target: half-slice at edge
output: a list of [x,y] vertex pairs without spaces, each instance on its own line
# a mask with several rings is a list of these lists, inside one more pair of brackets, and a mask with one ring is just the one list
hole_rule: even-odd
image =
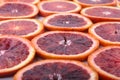
[[[60,80],[65,80],[63,79],[70,80],[76,80],[74,79],[79,80],[98,80],[98,75],[91,69],[89,67],[78,61],[68,60],[41,60],[43,61],[39,61],[27,66],[27,67],[24,68],[17,72],[14,77],[14,80],[30,79],[34,79],[32,78],[36,79],[43,80],[47,78],[48,80],[52,80],[50,79],[55,80],[53,79]],[[39,75],[42,73],[42,76]]]
[[18,70],[25,66],[32,61],[35,55],[35,51],[33,47],[32,46],[31,42],[28,40],[17,36],[9,35],[3,35],[5,36],[0,36],[0,46],[1,44],[0,49],[0,62],[1,60],[0,67],[0,77],[7,76],[5,75],[10,75],[14,73]]

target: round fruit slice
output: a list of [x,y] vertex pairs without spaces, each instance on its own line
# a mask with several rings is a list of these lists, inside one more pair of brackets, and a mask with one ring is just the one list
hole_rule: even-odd
[[0,22],[0,35],[16,35],[30,39],[39,34],[43,32],[44,28],[43,29],[43,25],[40,21],[33,19],[13,19],[11,20],[4,20]]
[[28,18],[33,17],[38,14],[38,10],[36,6],[31,4],[23,3],[18,2],[20,3],[17,2],[15,3],[16,2],[12,3],[14,2],[10,2],[8,3],[4,3],[0,5],[0,20],[5,19],[19,18]]
[[71,59],[82,60],[86,59],[89,54],[93,52],[97,47],[98,49],[99,44],[98,41],[87,34],[79,32],[75,32],[69,31],[68,32],[64,31],[50,31],[52,32],[47,32],[40,35],[34,38],[33,38],[32,42],[37,51],[39,55],[45,58],[61,59]]
[[19,69],[21,68],[30,62],[34,58],[35,52],[35,51],[30,42],[26,39],[15,36],[5,35],[4,36],[0,36],[0,77],[11,74],[15,72]]
[[100,41],[102,45],[120,45],[120,31],[119,33],[120,29],[120,22],[102,22],[94,24],[91,28],[90,26],[89,33],[99,40]]
[[57,13],[68,12],[72,12],[76,13],[80,11],[81,7],[81,6],[76,3],[75,3],[71,1],[43,1],[38,4],[39,11],[40,9],[40,14],[44,16],[47,16],[51,14]]
[[32,79],[37,80],[98,80],[98,75],[91,69],[89,67],[78,61],[61,60],[60,60],[44,60],[37,62],[30,65],[17,72],[18,73],[14,76],[14,80],[34,80]]
[[115,6],[116,4],[116,0],[73,0],[82,6],[83,7],[97,6]]
[[120,21],[120,14],[119,16],[120,12],[120,8],[107,6],[96,6],[92,7],[84,8],[81,12],[81,14],[89,18],[95,22],[102,21]]
[[88,57],[88,62],[91,67],[99,73],[101,78],[105,78],[100,80],[120,80],[120,46],[110,46],[108,47],[104,47],[98,50],[92,54]]
[[1,0],[0,2],[23,2],[27,3],[36,4],[40,1],[38,0]]
[[62,13],[58,14],[54,14],[45,18],[43,22],[44,26],[49,30],[62,30],[77,31],[82,31],[88,29],[92,24],[91,20],[90,20],[87,18],[78,14],[72,13]]

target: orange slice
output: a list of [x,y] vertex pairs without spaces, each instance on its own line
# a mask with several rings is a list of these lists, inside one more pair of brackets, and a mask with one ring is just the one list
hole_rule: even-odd
[[38,0],[1,0],[0,2],[23,2],[27,3],[36,4],[40,1]]
[[39,34],[43,32],[44,28],[42,23],[39,21],[35,19],[14,19],[10,20],[5,20],[0,22],[0,35],[16,35],[30,39]]
[[79,32],[75,32],[69,31],[68,32],[64,31],[50,31],[52,32],[47,32],[40,35],[34,38],[33,39],[32,41],[33,45],[35,48],[38,54],[39,55],[45,58],[60,59],[69,59],[82,60],[86,59],[88,55],[92,53],[92,52],[98,48],[99,44],[99,42],[95,39],[90,36],[90,35],[83,33]]
[[54,14],[45,18],[43,22],[44,26],[49,30],[57,30],[72,31],[83,31],[89,28],[92,24],[91,20],[90,20],[87,18],[78,14],[72,13],[62,13],[58,14]]
[[64,60],[43,60],[38,62],[37,62],[30,65],[24,68],[17,72],[18,73],[14,76],[14,80],[33,80],[31,79],[40,80],[98,80],[98,75],[91,69],[89,67],[78,61]]
[[120,46],[110,46],[108,47],[104,47],[98,50],[92,54],[88,57],[88,62],[91,67],[98,72],[100,76],[102,79],[99,80],[120,80],[120,53],[119,55],[120,51]]
[[79,4],[83,7],[97,6],[116,6],[116,0],[74,0],[75,2]]
[[23,18],[28,18],[36,16],[38,14],[38,10],[36,6],[31,4],[16,2],[12,3],[14,2],[10,2],[8,3],[4,3],[0,5],[0,20],[6,19],[10,19]]
[[89,18],[95,22],[106,21],[120,21],[120,14],[119,16],[120,12],[120,8],[107,6],[96,6],[92,7],[84,8],[81,12],[81,14]]
[[120,22],[100,22],[102,23],[98,23],[94,24],[91,28],[90,26],[89,33],[100,41],[102,45],[120,45],[120,37],[119,39],[120,35],[120,32],[119,34],[120,28]]
[[26,39],[15,36],[6,35],[2,36],[1,34],[0,39],[0,46],[1,44],[0,49],[0,77],[4,76],[9,75],[15,72],[19,69],[31,62],[34,57],[35,53],[35,51],[30,42],[31,41],[29,41]]
[[52,14],[57,13],[69,12],[78,13],[80,11],[81,7],[81,6],[76,3],[75,3],[71,1],[43,1],[38,4],[39,11],[40,9],[40,14],[44,16],[47,16]]

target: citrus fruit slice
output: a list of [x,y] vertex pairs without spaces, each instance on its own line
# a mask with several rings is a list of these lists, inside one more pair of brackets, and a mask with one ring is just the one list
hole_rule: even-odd
[[33,45],[36,49],[36,50],[40,56],[44,57],[45,58],[61,59],[71,59],[82,60],[86,59],[89,54],[93,52],[97,47],[98,49],[99,43],[96,39],[95,39],[90,36],[90,35],[83,33],[79,32],[75,32],[69,31],[68,32],[64,31],[49,31],[51,32],[47,32],[37,36],[38,37],[33,38],[32,41]]
[[1,0],[0,2],[23,2],[27,3],[36,4],[40,1],[38,0]]
[[0,39],[0,77],[11,74],[15,72],[19,69],[21,68],[30,62],[34,58],[35,52],[35,51],[30,42],[31,41],[29,41],[26,39],[15,36],[10,35],[6,35],[2,36],[1,34]]
[[99,73],[101,78],[105,78],[100,80],[120,80],[120,46],[110,46],[108,47],[104,47],[98,50],[92,54],[88,57],[88,62],[91,67]]
[[75,3],[71,1],[43,1],[38,4],[39,11],[40,9],[40,14],[44,16],[47,16],[51,14],[58,13],[67,12],[71,12],[78,13],[80,11],[81,7],[81,6],[76,3]]
[[9,20],[4,20],[0,22],[0,35],[16,35],[30,39],[39,34],[43,32],[44,28],[42,23],[39,21],[35,19],[13,19]]
[[93,25],[93,26],[89,28],[89,33],[99,40],[100,41],[102,45],[120,45],[120,38],[119,40],[120,35],[119,30],[120,32],[120,22],[99,22],[101,23],[97,23]]
[[97,6],[115,6],[116,4],[116,0],[73,0],[82,6],[83,7]]
[[36,6],[31,4],[24,3],[20,2],[22,3],[18,2],[20,3],[16,2],[12,3],[14,2],[9,2],[7,3],[2,3],[0,6],[0,20],[5,19],[19,18],[28,18],[33,17],[38,14],[38,10]]
[[87,66],[86,66],[82,63],[78,61],[61,60],[60,60],[44,60],[37,62],[30,65],[24,68],[17,72],[18,73],[14,76],[14,80],[34,80],[32,79],[37,80],[98,80],[98,77],[96,73],[91,69]]
[[62,30],[77,31],[83,31],[87,29],[92,25],[92,21],[85,17],[80,15],[81,14],[69,13],[61,13],[59,14],[54,14],[49,16],[44,19],[43,23],[45,27],[49,30]]
[[82,9],[81,14],[89,18],[95,22],[102,21],[120,21],[120,14],[119,16],[120,12],[120,8],[107,6],[93,6],[95,7],[90,7]]

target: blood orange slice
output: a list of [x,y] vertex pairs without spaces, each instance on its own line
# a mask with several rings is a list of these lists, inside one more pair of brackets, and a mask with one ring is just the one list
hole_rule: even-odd
[[95,37],[100,41],[102,45],[120,45],[120,37],[119,39],[120,35],[120,32],[119,34],[120,28],[120,22],[100,22],[102,23],[98,23],[94,24],[91,28],[90,26],[89,33]]
[[37,80],[98,80],[98,77],[96,73],[91,69],[87,66],[86,66],[82,63],[78,61],[61,60],[43,60],[38,62],[37,62],[30,65],[17,72],[18,73],[14,76],[14,80],[34,80],[32,79]]
[[81,14],[89,18],[95,22],[102,21],[120,21],[120,14],[119,16],[120,12],[120,8],[107,6],[96,6],[92,7],[84,8],[81,12]]
[[0,20],[5,19],[18,18],[28,18],[33,17],[38,14],[38,10],[36,6],[31,4],[23,3],[18,2],[20,3],[17,2],[15,3],[16,2],[12,3],[14,2],[10,2],[8,3],[4,3],[0,5]]
[[5,35],[4,36],[0,36],[0,77],[11,74],[13,73],[27,64],[34,58],[35,52],[35,51],[30,42],[26,39],[15,36]]
[[101,78],[105,78],[100,80],[120,80],[120,46],[110,46],[108,47],[104,47],[98,50],[92,54],[88,57],[88,61],[89,65],[99,73]]
[[44,28],[42,23],[39,21],[35,19],[14,19],[10,20],[5,20],[0,22],[0,35],[16,35],[30,39],[39,34],[43,32]]
[[46,16],[50,15],[51,14],[58,13],[67,12],[71,12],[78,13],[80,11],[81,7],[81,6],[76,3],[75,3],[71,1],[43,1],[38,4],[38,5],[40,12],[41,15]]
[[61,59],[74,59],[81,60],[86,59],[88,55],[92,53],[97,47],[98,49],[99,44],[98,41],[87,34],[79,32],[75,32],[69,31],[68,32],[64,31],[50,31],[52,32],[47,32],[40,35],[34,38],[33,38],[32,42],[37,51],[39,55],[45,58]]
[[115,6],[116,4],[116,0],[73,0],[82,6],[83,7],[97,6]]
[[45,18],[43,22],[44,26],[48,29],[51,30],[62,30],[77,31],[83,31],[89,28],[92,24],[91,20],[90,20],[87,18],[78,14],[72,13],[61,13],[59,14],[54,14]]
[[1,0],[0,2],[23,2],[27,3],[36,4],[40,1],[38,0]]

